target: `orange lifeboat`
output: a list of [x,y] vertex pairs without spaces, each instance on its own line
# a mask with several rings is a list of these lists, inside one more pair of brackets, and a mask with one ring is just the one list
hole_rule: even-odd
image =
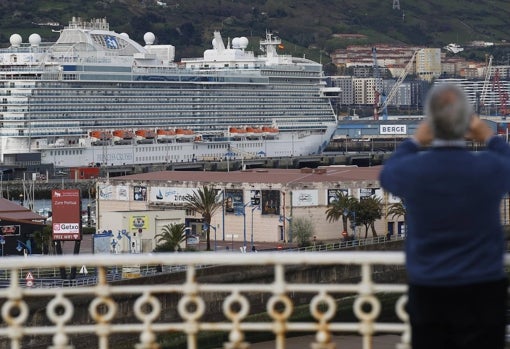
[[263,136],[274,136],[278,134],[279,133],[279,129],[275,127],[270,127],[266,126],[262,127]]
[[135,133],[136,137],[137,135],[137,139],[153,139],[156,137],[156,133],[154,131],[150,130],[140,129],[142,130],[136,130]]
[[246,130],[243,128],[230,127],[229,130],[229,131],[233,136],[240,135],[244,135],[246,134]]
[[133,139],[134,137],[134,136],[133,132],[126,130],[115,130],[114,129],[113,134],[114,141],[118,142],[119,141],[128,141]]
[[165,142],[170,142],[171,140],[176,138],[176,133],[174,130],[170,129],[157,129],[156,133],[157,135],[158,142],[164,143]]
[[90,132],[89,131],[89,136],[92,140],[93,141],[102,141],[111,139],[112,136],[110,132],[106,131],[103,131],[95,130]]
[[193,139],[195,136],[193,130],[189,129],[176,129],[175,131],[177,139]]
[[263,135],[263,132],[261,128],[253,127],[247,127],[246,130],[248,136],[253,137],[259,137]]

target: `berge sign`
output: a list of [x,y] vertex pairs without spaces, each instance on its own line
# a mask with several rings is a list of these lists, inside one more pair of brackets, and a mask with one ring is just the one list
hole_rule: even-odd
[[380,129],[379,133],[382,135],[393,135],[397,134],[399,135],[403,135],[407,134],[407,125],[380,125]]

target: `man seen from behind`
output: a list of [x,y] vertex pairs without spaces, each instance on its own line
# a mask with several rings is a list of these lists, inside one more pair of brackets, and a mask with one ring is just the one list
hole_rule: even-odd
[[[440,349],[503,349],[505,342],[505,325],[507,290],[507,279],[504,269],[504,239],[500,218],[500,209],[503,196],[510,191],[510,148],[503,138],[494,135],[492,129],[483,121],[474,115],[466,96],[461,89],[452,85],[442,85],[431,90],[426,103],[426,118],[417,128],[413,138],[403,142],[384,166],[380,176],[381,185],[386,190],[401,198],[406,208],[406,263],[409,287],[407,309],[410,317],[413,349],[429,348]],[[486,150],[477,152],[466,149],[465,138],[487,145]]]

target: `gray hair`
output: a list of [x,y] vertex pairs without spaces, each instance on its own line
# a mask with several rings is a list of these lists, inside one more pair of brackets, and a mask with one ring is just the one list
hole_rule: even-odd
[[460,87],[448,83],[433,87],[429,92],[425,106],[425,114],[430,124],[432,130],[436,139],[451,140],[458,140],[464,138],[469,128],[473,114],[472,107],[468,100],[466,95]]

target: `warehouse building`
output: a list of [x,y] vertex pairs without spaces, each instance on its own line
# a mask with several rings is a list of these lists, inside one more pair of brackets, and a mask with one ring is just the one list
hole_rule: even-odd
[[[184,197],[203,186],[214,186],[223,200],[223,206],[213,216],[211,224],[211,240],[219,249],[226,249],[230,242],[240,242],[249,248],[254,244],[261,243],[278,245],[295,244],[295,239],[290,228],[292,220],[301,217],[312,222],[316,241],[340,241],[342,237],[342,221],[327,222],[325,211],[339,189],[359,199],[369,196],[380,198],[384,208],[400,199],[384,193],[377,182],[381,167],[330,166],[314,169],[255,169],[231,172],[181,171],[165,171],[132,175],[99,180],[97,184],[98,202],[96,219],[98,231],[111,231],[111,237],[130,237],[114,241],[116,252],[151,252],[155,246],[154,236],[160,232],[163,226],[174,223],[185,223],[191,234],[204,238],[203,217],[184,209]],[[403,234],[405,229],[403,217],[389,222],[384,215],[375,225],[378,235]],[[365,233],[364,227],[357,227],[350,233],[363,238]]]

